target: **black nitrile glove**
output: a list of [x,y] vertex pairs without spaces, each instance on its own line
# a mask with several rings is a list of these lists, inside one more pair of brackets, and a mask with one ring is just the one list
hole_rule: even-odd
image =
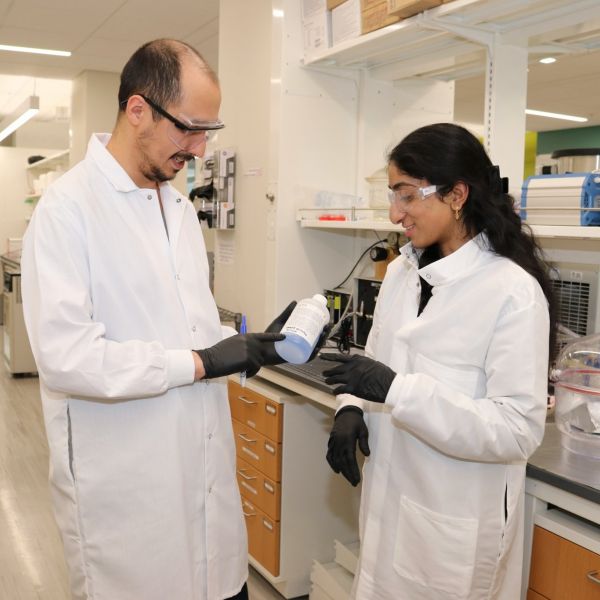
[[[296,301],[292,301],[276,319],[266,328],[265,333],[279,333],[289,318],[297,303]],[[264,365],[275,365],[285,362],[283,358],[277,353],[273,343],[267,349],[265,356],[265,360]],[[283,334],[280,339],[286,339]]]
[[341,473],[355,487],[360,481],[360,472],[356,457],[356,446],[357,440],[360,449],[365,456],[370,456],[368,441],[368,430],[363,418],[363,411],[355,406],[345,406],[336,415],[328,443],[327,461],[335,473]]
[[274,346],[274,342],[282,340],[286,337],[276,333],[256,333],[237,335],[224,339],[213,346],[195,351],[200,357],[204,366],[206,379],[210,379],[245,371],[248,377],[253,376],[266,362],[267,358]]
[[384,403],[390,387],[396,375],[394,371],[382,363],[361,355],[349,355],[331,353],[329,354],[321,354],[322,359],[344,363],[322,373],[326,378],[325,382],[329,385],[340,384],[334,391],[336,395],[347,393],[375,402]]
[[329,336],[331,329],[331,324],[328,323],[324,328],[307,362],[309,362],[314,359],[325,344]]

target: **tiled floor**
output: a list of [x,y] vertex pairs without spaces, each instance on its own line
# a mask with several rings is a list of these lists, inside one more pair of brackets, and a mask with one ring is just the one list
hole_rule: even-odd
[[[59,535],[53,518],[47,482],[48,464],[48,451],[43,425],[37,378],[18,378],[9,376],[0,360],[0,600],[65,600],[69,598],[66,570]],[[257,573],[251,569],[249,587],[251,600],[279,600],[283,598]]]

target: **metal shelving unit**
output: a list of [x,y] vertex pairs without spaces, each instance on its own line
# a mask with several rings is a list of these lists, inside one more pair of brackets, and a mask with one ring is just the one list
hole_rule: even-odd
[[486,65],[486,48],[498,38],[504,44],[528,47],[530,60],[536,60],[538,55],[552,53],[564,54],[584,52],[600,48],[600,3],[596,0],[527,0],[454,0],[394,24],[324,50],[305,61],[305,66],[323,69],[367,70],[374,79],[393,81],[415,77],[449,81],[482,73]]

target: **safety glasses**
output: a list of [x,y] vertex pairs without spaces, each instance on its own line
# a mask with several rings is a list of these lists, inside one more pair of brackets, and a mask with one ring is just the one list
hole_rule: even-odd
[[404,183],[400,183],[388,190],[388,199],[391,205],[394,205],[400,208],[405,207],[415,200],[422,200],[430,196],[440,190],[443,186],[432,185],[421,187],[412,184]]
[[182,150],[186,150],[198,144],[208,142],[215,131],[221,129],[225,126],[223,122],[219,120],[213,121],[207,121],[191,120],[182,115],[178,119],[159,105],[149,98],[142,94],[139,94],[148,105],[160,115],[171,122],[174,126],[167,134],[171,141]]

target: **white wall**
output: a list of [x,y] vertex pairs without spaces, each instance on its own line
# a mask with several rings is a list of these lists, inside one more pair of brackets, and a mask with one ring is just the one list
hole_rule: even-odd
[[30,181],[27,174],[27,157],[34,155],[50,156],[57,153],[61,149],[8,147],[0,147],[0,171],[2,175],[2,192],[0,196],[0,253],[5,253],[7,249],[7,238],[22,238],[27,224],[26,219],[31,214],[32,206],[24,202],[32,190]]
[[74,165],[84,157],[91,134],[97,132],[111,132],[115,126],[118,109],[118,92],[120,77],[119,73],[114,73],[95,71],[84,71],[77,76],[73,82],[73,89],[71,111],[72,144],[70,150],[70,165]]
[[[365,73],[304,68],[300,3],[295,0],[265,0],[249,3],[244,0],[231,0],[221,5],[219,43],[219,72],[223,95],[222,116],[227,125],[219,142],[223,147],[233,144],[238,152],[236,230],[232,232],[217,232],[217,241],[227,239],[235,244],[235,262],[230,265],[215,263],[215,295],[219,306],[248,314],[249,329],[262,329],[291,299],[298,299],[335,285],[346,275],[364,248],[375,239],[371,234],[301,229],[296,219],[296,210],[309,204],[311,190],[321,189],[366,196],[367,188],[364,178],[385,164],[387,151],[406,134],[422,124],[452,120],[454,87],[452,83],[411,82],[398,86],[373,80]],[[284,18],[272,17],[274,8],[284,9]],[[264,196],[274,194],[273,204]]]

